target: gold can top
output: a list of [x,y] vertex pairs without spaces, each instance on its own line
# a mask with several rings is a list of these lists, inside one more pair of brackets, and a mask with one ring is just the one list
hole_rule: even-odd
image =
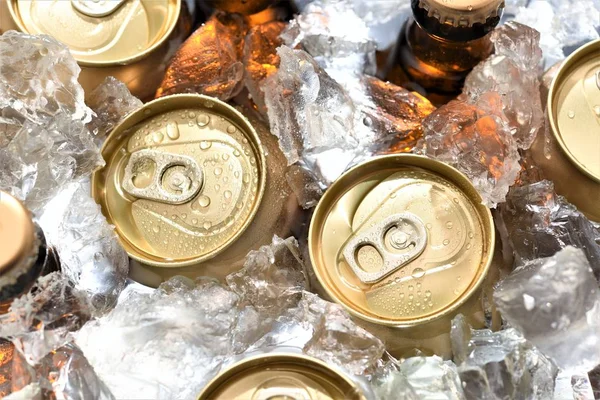
[[468,27],[478,23],[485,24],[488,19],[499,16],[505,0],[418,0],[418,7],[427,11],[428,16],[433,17],[443,24],[448,24],[457,27]]
[[365,400],[366,398],[359,386],[347,377],[318,359],[298,354],[274,353],[269,353],[246,359],[230,367],[211,381],[199,395],[198,400],[285,400],[292,399],[331,400]]
[[174,29],[180,13],[181,0],[6,0],[13,18],[20,30],[33,34],[48,34],[66,44],[77,61],[86,66],[98,66],[131,63],[144,57],[163,43]]
[[10,275],[19,275],[23,272],[21,269],[28,267],[27,262],[31,259],[32,255],[37,254],[35,235],[35,227],[30,213],[21,202],[6,192],[0,191],[0,283],[3,277]]
[[562,150],[574,165],[585,174],[594,180],[600,183],[600,39],[583,46],[572,54],[561,66],[556,77],[551,85],[548,97],[548,106],[551,129]]
[[128,116],[111,132],[101,151],[107,165],[94,173],[92,192],[109,222],[114,225],[123,245],[131,257],[145,264],[163,267],[178,267],[194,265],[211,258],[224,250],[236,240],[250,224],[258,209],[265,189],[266,179],[266,160],[258,135],[248,120],[234,108],[214,98],[193,94],[167,96],[148,103]]
[[451,313],[468,300],[482,284],[492,259],[495,235],[490,211],[481,204],[481,197],[466,177],[448,165],[428,158],[412,155],[390,155],[369,160],[349,170],[330,187],[319,203],[312,218],[309,235],[309,251],[316,275],[330,296],[356,316],[374,323],[391,326],[412,326],[435,320]]

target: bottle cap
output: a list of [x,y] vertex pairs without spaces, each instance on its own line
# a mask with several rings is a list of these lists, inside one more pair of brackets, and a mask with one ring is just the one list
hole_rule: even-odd
[[457,27],[469,27],[478,24],[484,24],[491,18],[499,17],[504,4],[504,0],[418,0],[418,7],[427,11],[427,15],[436,19],[441,23]]

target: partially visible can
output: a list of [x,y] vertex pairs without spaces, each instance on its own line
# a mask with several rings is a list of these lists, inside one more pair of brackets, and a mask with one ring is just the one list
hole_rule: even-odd
[[268,353],[258,356],[247,358],[227,369],[212,380],[199,395],[198,400],[274,400],[278,399],[348,400],[367,400],[360,386],[341,371],[317,359],[303,355],[288,353]]
[[252,122],[235,108],[214,98],[200,95],[186,94],[167,96],[148,103],[131,114],[114,129],[101,150],[107,165],[94,173],[92,185],[93,195],[110,223],[114,225],[121,242],[132,259],[131,277],[140,283],[155,286],[174,275],[183,275],[192,278],[204,275],[221,279],[240,268],[248,251],[270,243],[274,234],[285,237],[297,221],[300,213],[297,201],[285,179],[286,163],[275,138],[257,121]]
[[384,340],[389,352],[399,357],[409,354],[415,348],[429,354],[450,355],[449,331],[451,319],[460,312],[474,321],[481,318],[481,293],[494,255],[495,233],[491,212],[482,203],[482,199],[466,176],[446,164],[417,155],[390,155],[372,159],[347,171],[328,189],[317,206],[310,225],[309,238],[310,257],[317,277],[328,296],[358,318],[357,322]]
[[540,133],[531,149],[531,153],[536,163],[542,170],[545,177],[553,181],[557,192],[565,197],[592,220],[600,223],[600,40],[596,40],[575,51],[560,67],[550,87],[547,103],[549,134]]
[[32,220],[32,215],[21,202],[6,192],[0,191],[0,314],[5,313],[14,299],[25,293],[29,290],[40,275],[57,270],[58,266],[55,256],[51,248],[47,247],[44,234],[40,227]]
[[0,0],[0,32],[12,29],[32,34],[47,34],[66,44],[82,69],[79,80],[87,94],[109,76],[113,76],[126,83],[132,93],[143,100],[151,98],[162,79],[166,68],[166,64],[176,49],[191,32],[191,20],[186,3],[181,0],[25,0]]

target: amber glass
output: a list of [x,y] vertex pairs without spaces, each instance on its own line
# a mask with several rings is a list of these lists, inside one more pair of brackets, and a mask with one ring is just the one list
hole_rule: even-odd
[[488,57],[494,50],[488,34],[470,41],[453,41],[428,33],[416,20],[412,19],[406,23],[399,45],[398,61],[409,79],[417,83],[429,93],[437,93],[450,94],[459,93],[463,85],[466,76],[478,63]]

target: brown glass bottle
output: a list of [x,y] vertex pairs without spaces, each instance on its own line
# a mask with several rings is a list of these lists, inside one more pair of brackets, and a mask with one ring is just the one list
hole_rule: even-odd
[[[58,261],[52,249],[48,247],[42,230],[32,219],[30,212],[16,199],[7,193],[0,191],[0,314],[6,313],[15,298],[27,292],[33,285],[39,276],[58,270]],[[11,383],[12,361],[15,349],[10,341],[0,338],[0,398],[12,393]]]
[[[428,94],[454,95],[459,93],[466,77],[473,67],[493,53],[493,46],[489,39],[489,34],[499,22],[504,5],[503,0],[412,0],[413,17],[406,24],[400,37],[396,54],[396,61],[407,78],[425,89]],[[398,81],[398,71],[388,78],[395,83],[406,84]]]

